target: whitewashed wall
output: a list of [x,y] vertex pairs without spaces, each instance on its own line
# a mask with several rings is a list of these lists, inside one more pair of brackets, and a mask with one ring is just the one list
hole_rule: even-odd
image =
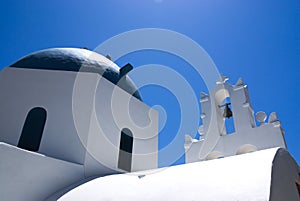
[[[74,81],[76,77],[76,73],[72,72],[41,70],[24,69],[18,68],[4,68],[0,73],[0,92],[1,96],[0,103],[0,113],[1,117],[0,126],[0,141],[8,143],[13,145],[17,145],[19,140],[26,117],[29,111],[35,107],[43,107],[47,112],[47,118],[41,143],[40,148],[38,152],[54,158],[76,163],[83,164],[85,155],[85,150],[81,142],[78,137],[74,124],[72,112],[72,97]],[[85,119],[89,120],[90,114],[83,114]],[[91,74],[90,79],[97,78]]]
[[[125,172],[117,167],[118,162],[121,130],[126,127],[133,132],[133,147],[131,171],[143,170],[157,168],[158,160],[158,113],[131,95],[98,74],[85,72],[72,72],[48,70],[39,70],[15,68],[3,68],[0,74],[0,142],[11,146],[9,150],[13,149],[16,151],[1,151],[0,178],[0,187],[5,186],[7,182],[11,185],[29,192],[34,193],[35,182],[39,184],[50,176],[57,179],[64,179],[66,182],[56,186],[55,192],[52,187],[47,190],[47,186],[55,186],[56,182],[49,180],[50,184],[45,184],[42,188],[43,196],[48,193],[50,195],[71,183],[90,176],[101,176],[116,173]],[[17,147],[24,123],[29,111],[36,107],[43,107],[47,112],[47,117],[43,135],[38,153],[22,150]],[[7,186],[2,189],[7,196],[21,196],[23,193],[12,195],[10,191],[5,191],[12,186]],[[23,168],[19,173],[19,168],[12,168],[4,163]],[[30,180],[33,184],[27,187],[26,180]],[[31,200],[40,200],[34,195]],[[74,171],[72,165],[78,167]],[[111,99],[112,92],[115,98]],[[65,177],[59,176],[65,173]],[[39,166],[38,170],[34,166]],[[71,165],[62,165],[67,163]]]
[[84,178],[83,166],[51,158],[37,153],[33,153],[4,143],[0,143],[0,195],[1,195],[0,200],[5,201],[16,201],[25,200],[38,201],[43,200],[58,190]]

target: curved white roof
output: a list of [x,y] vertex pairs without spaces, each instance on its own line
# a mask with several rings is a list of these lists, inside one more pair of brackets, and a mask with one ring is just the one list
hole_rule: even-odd
[[[275,174],[288,177],[290,173],[283,173],[281,167],[274,172],[273,164],[278,155],[286,157],[288,154],[284,149],[273,148],[251,153],[202,162],[198,162],[165,168],[148,172],[142,172],[127,174],[107,176],[93,180],[78,187],[67,193],[59,199],[60,201],[85,200],[132,201],[138,200],[149,201],[176,201],[195,200],[208,201],[230,201],[237,200],[241,201],[245,200],[249,201],[272,200],[277,199],[270,199],[271,185],[277,185],[275,180],[271,181]],[[295,196],[285,200],[293,200],[297,194],[296,186],[288,186],[288,190],[283,190],[287,194],[292,194]],[[287,162],[288,166],[291,164],[297,168],[289,172],[299,171],[296,163],[291,162]],[[277,154],[282,152],[287,154]]]

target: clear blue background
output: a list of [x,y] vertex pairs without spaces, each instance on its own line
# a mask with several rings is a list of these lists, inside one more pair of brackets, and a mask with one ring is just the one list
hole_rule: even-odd
[[[0,67],[6,67],[21,57],[34,51],[52,47],[87,47],[92,50],[100,43],[117,34],[134,29],[151,27],[170,29],[186,35],[201,45],[212,57],[220,72],[230,77],[230,83],[234,84],[239,77],[243,77],[248,86],[253,107],[255,111],[264,111],[268,114],[276,110],[283,125],[288,148],[291,153],[300,164],[300,153],[299,148],[300,136],[299,131],[300,109],[299,71],[300,63],[300,0],[275,1],[267,0],[160,0],[105,0],[65,1],[58,0],[46,1],[36,1],[32,0],[22,1],[11,0],[0,2],[0,56]],[[201,91],[207,91],[201,79],[189,65],[174,56],[159,52],[151,51],[147,51],[129,55],[115,62],[121,66],[129,62],[136,66],[149,63],[160,63],[171,67],[175,69],[188,79],[197,94]],[[180,116],[179,107],[175,97],[165,89],[157,87],[141,88],[142,96],[149,105],[160,104],[165,107],[168,116],[167,123],[160,136],[160,148],[166,146],[176,133]],[[162,156],[159,161],[161,166],[166,165]],[[181,158],[177,163],[185,161]]]

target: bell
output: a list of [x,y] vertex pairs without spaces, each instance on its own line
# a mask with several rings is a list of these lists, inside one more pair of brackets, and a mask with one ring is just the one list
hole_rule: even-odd
[[227,103],[223,106],[225,106],[223,116],[224,117],[230,119],[228,118],[232,117],[232,112],[230,108],[229,107],[230,103]]

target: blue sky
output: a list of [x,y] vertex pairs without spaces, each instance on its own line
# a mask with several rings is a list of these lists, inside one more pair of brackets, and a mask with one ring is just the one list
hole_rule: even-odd
[[[149,27],[169,29],[186,35],[194,40],[204,48],[212,58],[221,73],[230,77],[229,83],[234,84],[239,77],[243,77],[245,82],[249,87],[250,98],[255,111],[264,111],[268,114],[276,111],[283,125],[288,148],[291,153],[300,164],[300,151],[299,147],[300,139],[299,129],[300,111],[299,77],[300,57],[300,1],[296,0],[276,1],[267,0],[263,1],[255,0],[161,0],[111,0],[61,1],[57,0],[47,1],[19,1],[0,1],[0,24],[1,30],[0,45],[0,68],[7,66],[23,56],[37,50],[53,47],[87,47],[92,50],[102,42],[115,35],[129,30]],[[160,52],[150,51],[131,54],[115,62],[121,66],[129,62],[134,66],[138,66],[149,63],[157,63],[170,66],[187,78],[197,94],[201,91],[207,91],[201,80],[186,63],[172,55]],[[166,146],[176,132],[180,118],[178,105],[174,96],[167,90],[157,87],[141,89],[142,95],[148,104],[161,104],[166,110],[168,117],[161,139],[160,147]],[[164,166],[164,159],[160,157],[160,164]],[[182,158],[178,163],[183,162]]]

